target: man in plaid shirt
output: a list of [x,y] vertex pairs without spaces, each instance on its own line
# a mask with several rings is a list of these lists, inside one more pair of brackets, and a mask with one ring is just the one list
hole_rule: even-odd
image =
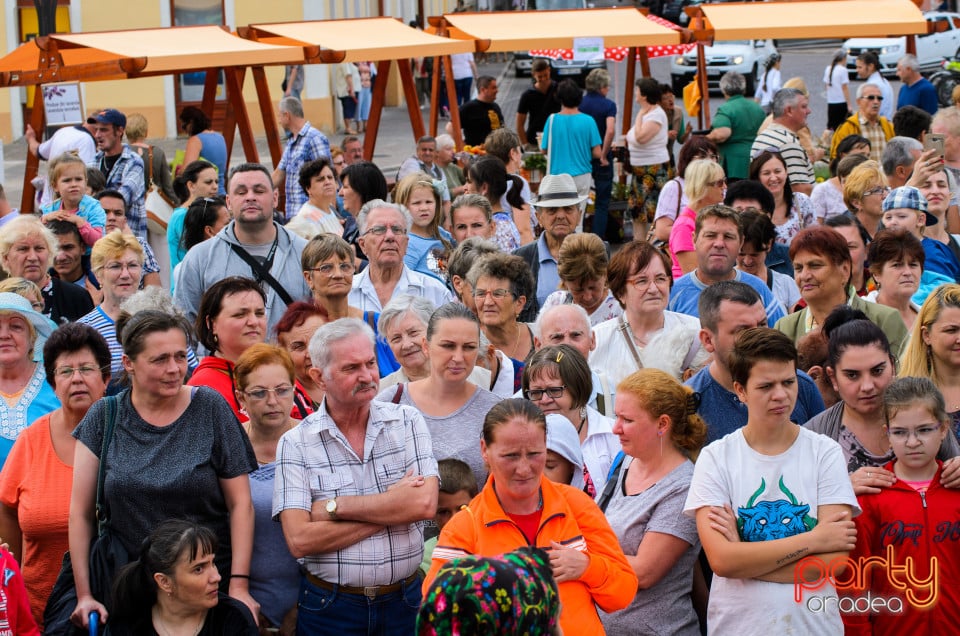
[[277,449],[273,504],[273,518],[279,518],[288,547],[301,564],[301,600],[297,620],[297,634],[377,634],[405,636],[413,633],[421,596],[419,568],[423,553],[423,521],[434,517],[438,498],[438,466],[433,454],[430,433],[420,412],[410,406],[376,401],[379,376],[372,329],[360,319],[344,318],[321,326],[310,340],[311,374],[327,393],[318,410],[282,436]]
[[284,150],[279,163],[272,175],[275,189],[285,192],[285,219],[288,220],[297,214],[308,197],[299,184],[300,168],[307,163],[322,158],[331,159],[330,145],[328,139],[305,119],[302,104],[298,98],[290,96],[282,99],[279,106],[279,120],[283,128],[290,133],[290,138]]
[[93,125],[98,151],[94,158],[94,164],[103,174],[106,180],[106,189],[118,191],[122,194],[127,207],[127,225],[136,237],[147,239],[147,227],[145,205],[145,176],[143,163],[140,157],[122,142],[126,124],[126,115],[115,109],[103,109],[88,118],[87,123]]

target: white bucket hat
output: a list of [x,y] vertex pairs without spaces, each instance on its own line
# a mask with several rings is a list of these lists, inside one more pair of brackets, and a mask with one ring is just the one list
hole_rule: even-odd
[[539,193],[535,204],[538,208],[555,207],[563,207],[577,205],[586,200],[587,196],[580,196],[572,176],[568,174],[546,175],[542,180],[539,189]]

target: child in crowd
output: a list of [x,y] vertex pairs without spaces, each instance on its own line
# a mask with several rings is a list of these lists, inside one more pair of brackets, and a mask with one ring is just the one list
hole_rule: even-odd
[[0,547],[0,591],[0,634],[15,636],[40,636],[40,632],[32,615],[23,578],[18,563],[7,549]]
[[[842,613],[846,634],[871,634],[946,633],[954,630],[960,617],[960,599],[954,585],[960,575],[960,563],[956,558],[959,540],[960,490],[944,487],[940,480],[942,467],[937,455],[944,437],[952,434],[943,396],[928,378],[903,377],[890,384],[884,394],[886,436],[896,458],[883,467],[897,475],[897,482],[875,494],[863,494],[858,499],[863,513],[856,518],[857,543],[849,558],[855,563],[881,562],[887,565],[875,567],[861,566],[860,574],[865,576],[862,587],[855,585],[842,596],[841,609],[848,604],[851,610]],[[904,590],[895,573],[898,569],[910,575],[914,583]],[[885,609],[876,612],[876,605],[862,600],[868,597],[884,599]],[[861,612],[865,606],[874,611]]]
[[[479,491],[478,483],[469,465],[460,460],[449,458],[438,461],[438,467],[440,482],[435,520],[438,532],[446,525],[455,514],[467,506]],[[424,547],[424,553],[421,569],[425,575],[429,570],[431,565],[433,551],[437,544],[438,536],[426,540]]]
[[45,224],[56,220],[67,221],[76,225],[86,248],[85,253],[89,256],[90,248],[104,233],[106,218],[105,212],[98,201],[86,193],[87,187],[86,179],[87,167],[77,155],[72,153],[65,153],[52,161],[49,170],[49,174],[53,189],[58,198],[48,205],[41,207],[42,220]]
[[569,485],[582,490],[584,486],[583,468],[584,462],[580,440],[576,428],[566,417],[558,414],[547,414],[547,454],[544,471],[544,475],[552,481]]

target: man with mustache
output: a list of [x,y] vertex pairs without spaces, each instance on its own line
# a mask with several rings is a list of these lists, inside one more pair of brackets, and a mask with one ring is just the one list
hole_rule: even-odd
[[782,317],[786,315],[785,309],[762,280],[748,273],[735,269],[736,261],[744,240],[739,213],[734,209],[718,203],[698,211],[695,227],[694,242],[698,268],[674,281],[667,310],[699,317],[698,302],[701,294],[708,286],[721,281],[734,280],[746,283],[756,290],[762,299],[768,321],[768,326],[772,326]]
[[354,278],[349,296],[349,305],[364,311],[381,312],[391,299],[401,294],[410,294],[428,299],[437,307],[453,299],[452,294],[438,279],[410,269],[404,263],[412,217],[404,206],[375,199],[366,203],[356,217],[359,234],[358,244],[368,258],[369,266]]
[[[343,318],[321,326],[310,340],[311,377],[326,393],[319,409],[281,437],[277,450],[273,513],[279,520],[291,554],[302,561],[301,600],[297,620],[297,634],[413,634],[421,596],[419,567],[423,553],[422,521],[434,517],[438,499],[438,466],[433,454],[430,434],[422,416],[412,407],[376,400],[379,376],[372,329],[361,319]],[[316,611],[318,601],[325,610]]]
[[302,253],[307,241],[275,222],[273,218],[278,198],[270,172],[259,163],[244,163],[233,168],[229,174],[226,202],[233,220],[214,237],[191,248],[179,266],[175,288],[174,300],[191,321],[195,321],[202,293],[215,283],[230,276],[244,276],[257,280],[265,290],[268,328],[271,332],[291,302],[311,296],[311,291],[303,276],[300,263]]

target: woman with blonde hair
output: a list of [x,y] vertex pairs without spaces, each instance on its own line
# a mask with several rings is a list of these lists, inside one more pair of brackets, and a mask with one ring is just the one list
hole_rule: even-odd
[[618,317],[624,312],[607,284],[607,270],[609,262],[605,245],[598,235],[591,233],[577,233],[566,236],[559,250],[558,272],[561,288],[548,296],[540,310],[541,314],[549,307],[573,303],[578,304],[586,310],[590,317],[591,326],[595,326],[607,320]]
[[665,633],[695,636],[701,632],[692,597],[696,563],[700,544],[695,520],[682,514],[694,469],[693,463],[706,439],[706,424],[697,413],[700,396],[665,372],[655,369],[642,369],[623,380],[617,387],[614,433],[619,436],[625,457],[615,471],[599,501],[639,582],[637,595],[627,608],[611,614],[600,614],[607,633]]
[[452,249],[450,233],[441,227],[443,214],[442,200],[438,186],[430,175],[422,172],[416,172],[405,176],[397,184],[393,193],[393,201],[408,208],[413,220],[408,236],[408,241],[404,264],[410,269],[433,276],[445,283],[447,279],[445,268],[445,264],[448,253]]
[[127,115],[127,124],[124,131],[130,147],[143,161],[145,182],[148,189],[153,185],[159,188],[167,202],[174,205],[179,201],[174,191],[172,174],[165,153],[161,147],[145,143],[149,131],[147,119],[141,113],[132,113]]
[[672,263],[672,277],[676,279],[696,268],[697,265],[693,239],[697,213],[705,207],[723,202],[726,183],[724,170],[716,161],[708,159],[698,159],[689,163],[684,174],[684,193],[689,203],[679,214],[671,229],[669,241],[669,250]]
[[78,322],[91,326],[103,336],[108,345],[112,360],[110,367],[111,382],[108,388],[107,395],[119,393],[122,364],[122,349],[117,339],[116,322],[120,315],[122,302],[137,292],[142,276],[142,269],[145,257],[143,250],[134,236],[115,230],[101,239],[95,244],[91,254],[91,269],[100,282],[103,295],[103,301],[89,313],[79,319]]
[[879,227],[883,212],[882,205],[884,199],[890,191],[879,163],[872,160],[859,164],[849,175],[843,183],[843,198],[849,210],[867,232],[872,240]]
[[920,309],[901,359],[899,377],[911,376],[928,378],[934,382],[944,396],[947,410],[951,418],[951,430],[960,440],[960,357],[956,350],[960,320],[960,284],[944,284],[929,296]]

